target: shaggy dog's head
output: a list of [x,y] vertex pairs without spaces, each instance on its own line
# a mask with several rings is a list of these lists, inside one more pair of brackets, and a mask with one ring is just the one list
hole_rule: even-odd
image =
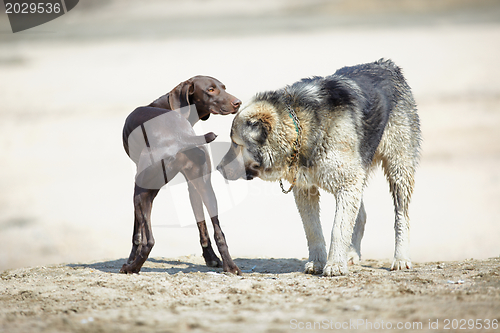
[[[285,126],[280,119],[278,110],[275,104],[264,100],[254,100],[249,106],[239,112],[234,118],[231,130],[231,136],[232,144],[229,150],[220,163],[217,168],[227,180],[235,180],[240,178],[249,180],[258,177],[264,180],[273,181],[277,180],[282,176],[283,168],[287,167],[286,163],[287,157],[290,153],[291,146],[287,139],[287,132],[290,132],[290,126]],[[293,138],[294,132],[293,125],[292,123],[291,135]]]

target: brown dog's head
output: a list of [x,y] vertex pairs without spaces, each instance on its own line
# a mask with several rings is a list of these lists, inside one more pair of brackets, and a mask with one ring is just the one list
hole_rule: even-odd
[[169,103],[172,110],[181,108],[190,105],[195,105],[198,113],[198,119],[207,120],[211,114],[220,114],[222,115],[233,114],[237,112],[242,102],[237,98],[226,92],[226,86],[216,79],[208,76],[195,76],[183,82],[173,89],[169,94]]

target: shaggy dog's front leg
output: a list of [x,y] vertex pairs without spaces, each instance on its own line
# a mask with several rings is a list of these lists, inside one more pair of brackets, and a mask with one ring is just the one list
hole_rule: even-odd
[[323,275],[328,276],[346,275],[348,273],[347,262],[347,253],[351,243],[353,229],[361,204],[361,191],[356,189],[346,190],[345,189],[337,192],[335,196],[336,198],[336,209],[335,218],[332,231],[330,248],[328,256],[328,260],[323,270]]
[[305,266],[305,273],[312,274],[321,274],[321,273],[326,262],[326,248],[320,220],[319,193],[319,189],[314,186],[307,189],[298,189],[296,186],[293,191],[296,204],[303,222],[303,224],[308,244],[309,254],[309,259]]

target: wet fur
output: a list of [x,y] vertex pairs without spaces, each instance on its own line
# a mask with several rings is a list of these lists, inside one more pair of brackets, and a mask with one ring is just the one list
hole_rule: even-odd
[[[233,142],[231,149],[218,167],[225,177],[230,179],[259,177],[271,181],[282,179],[292,182],[295,173],[290,166],[293,143],[297,137],[297,131],[285,105],[291,106],[298,116],[302,129],[302,136],[296,185],[293,191],[297,207],[303,222],[309,249],[309,260],[305,268],[306,273],[322,273],[328,276],[348,274],[347,261],[358,262],[360,258],[360,243],[363,235],[366,218],[362,197],[369,173],[377,164],[381,164],[389,183],[395,206],[395,225],[396,243],[392,270],[411,268],[409,253],[409,224],[408,207],[414,187],[414,174],[419,160],[420,128],[415,101],[399,67],[389,60],[382,59],[377,62],[349,67],[344,67],[331,76],[306,78],[282,89],[257,94],[249,105],[238,113],[233,122],[231,135]],[[335,195],[336,210],[328,256],[319,218],[319,187]]]

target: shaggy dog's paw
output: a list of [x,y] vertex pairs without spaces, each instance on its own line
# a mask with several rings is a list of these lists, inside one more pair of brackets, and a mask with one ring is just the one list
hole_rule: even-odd
[[360,257],[357,252],[353,249],[349,251],[347,255],[348,261],[347,259],[348,265],[359,265],[360,261]]
[[330,264],[326,264],[323,270],[323,276],[335,276],[346,275],[348,274],[348,270],[347,265],[346,263],[334,263]]
[[410,259],[395,259],[392,264],[391,266],[391,270],[394,271],[406,269],[412,269],[412,264]]
[[305,268],[304,273],[309,274],[313,274],[313,275],[317,274],[321,274],[323,269],[324,263],[322,263],[318,261],[310,261],[305,264]]

